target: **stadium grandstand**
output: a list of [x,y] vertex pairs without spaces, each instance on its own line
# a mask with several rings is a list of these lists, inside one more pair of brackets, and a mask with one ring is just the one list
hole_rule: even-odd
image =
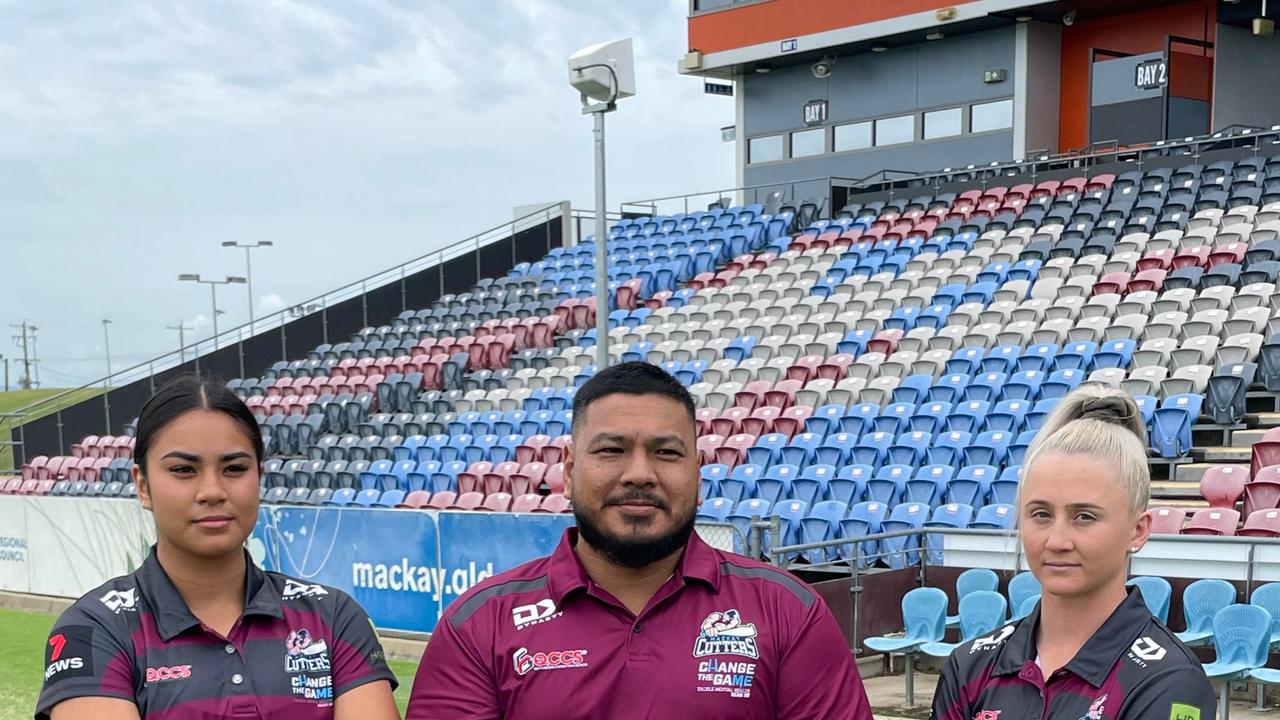
[[[178,372],[216,373],[248,403],[269,439],[255,558],[350,591],[385,629],[428,633],[442,606],[477,579],[548,551],[572,516],[562,493],[573,393],[596,372],[596,295],[608,295],[608,356],[659,364],[696,397],[702,477],[701,534],[715,545],[767,558],[808,580],[830,604],[859,657],[906,658],[906,705],[914,704],[914,663],[951,650],[938,644],[992,632],[1010,615],[960,603],[973,590],[999,590],[1015,618],[1038,593],[1013,540],[1019,472],[1030,441],[1058,400],[1085,382],[1120,387],[1137,398],[1149,434],[1155,537],[1131,564],[1155,611],[1209,663],[1217,657],[1211,607],[1250,601],[1280,613],[1280,239],[1280,74],[1255,71],[1280,64],[1280,45],[1260,2],[937,0],[837,3],[820,0],[692,0],[681,70],[734,95],[738,188],[625,203],[609,219],[607,259],[595,256],[590,218],[559,204],[352,287],[242,340],[232,337],[183,363],[167,357],[120,375],[108,392],[43,415],[39,406],[20,410],[11,440],[16,465],[0,485],[0,506],[69,505],[90,525],[95,508],[131,504],[131,419],[155,386]],[[414,596],[386,592],[376,575],[401,559],[450,577]],[[1262,706],[1280,674],[1221,674],[1225,689]],[[61,586],[0,588],[73,596],[103,580],[88,569]],[[28,562],[36,563],[38,521],[28,513]],[[948,602],[924,604],[916,588],[941,588]],[[396,542],[439,545],[416,560]],[[599,262],[607,263],[608,288],[595,285]],[[104,571],[118,569],[126,558],[99,560]]]

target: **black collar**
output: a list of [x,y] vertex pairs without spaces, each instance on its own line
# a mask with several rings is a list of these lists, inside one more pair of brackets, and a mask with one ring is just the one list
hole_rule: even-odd
[[[151,607],[154,614],[157,629],[163,641],[168,642],[183,632],[202,623],[194,616],[158,560],[155,546],[152,546],[149,556],[134,574],[139,588]],[[283,619],[280,595],[268,580],[265,572],[258,567],[246,550],[246,597],[243,616],[258,615]]]
[[[1097,688],[1105,682],[1115,664],[1147,628],[1149,620],[1153,617],[1147,607],[1138,588],[1131,586],[1125,599],[1064,668]],[[1033,612],[1021,621],[1012,636],[1000,649],[993,671],[995,675],[1017,674],[1029,662],[1034,661],[1038,654],[1035,642],[1041,607],[1038,603]]]

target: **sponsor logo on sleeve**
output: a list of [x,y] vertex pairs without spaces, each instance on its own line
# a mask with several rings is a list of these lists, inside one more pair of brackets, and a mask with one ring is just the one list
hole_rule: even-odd
[[754,624],[743,623],[739,613],[735,608],[720,612],[713,612],[702,622],[693,651],[693,657],[703,657],[715,655],[736,655],[758,660],[757,630]]
[[61,680],[73,677],[93,677],[92,651],[94,628],[87,626],[65,626],[50,637],[46,649],[46,668],[44,677],[46,682]]
[[282,600],[289,600],[310,597],[320,597],[328,595],[328,591],[319,585],[302,583],[291,579],[287,579],[282,594]]
[[522,677],[531,672],[580,668],[587,667],[586,655],[588,651],[584,649],[576,649],[546,652],[532,652],[522,646],[513,653],[513,667],[517,675]]
[[286,639],[285,671],[292,676],[290,680],[291,691],[293,695],[309,700],[315,700],[322,706],[331,705],[334,699],[330,661],[327,644],[323,638],[316,638],[305,628],[292,631]]
[[100,598],[100,602],[114,613],[118,615],[122,612],[136,612],[137,608],[137,592],[136,588],[132,588],[122,591],[110,591]]
[[1002,711],[1000,710],[986,710],[984,709],[977,712],[972,720],[998,720]]
[[1015,632],[1015,625],[1007,625],[994,634],[989,636],[976,639],[972,644],[969,651],[970,654],[980,651],[997,648]]
[[513,609],[512,614],[513,622],[517,631],[529,626],[547,622],[561,616],[563,612],[558,612],[553,600],[545,599],[533,604],[518,606]]
[[1200,720],[1201,714],[1199,707],[1176,703],[1172,703],[1170,711],[1169,720]]

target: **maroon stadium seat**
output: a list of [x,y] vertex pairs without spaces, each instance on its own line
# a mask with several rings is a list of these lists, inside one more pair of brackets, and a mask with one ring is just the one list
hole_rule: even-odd
[[570,512],[571,508],[571,504],[568,498],[561,494],[553,494],[544,498],[542,504],[535,512],[562,513]]
[[441,510],[448,509],[452,507],[457,497],[457,493],[447,490],[434,493],[431,497],[427,507]]
[[1247,516],[1258,510],[1280,507],[1280,465],[1269,465],[1259,469],[1246,484],[1244,491],[1245,498],[1244,511]]
[[401,503],[396,505],[397,508],[403,508],[420,509],[429,506],[431,498],[431,493],[424,490],[416,490],[408,494]]
[[1242,536],[1275,538],[1280,536],[1280,509],[1264,509],[1253,512],[1248,516],[1244,525],[1236,534]]
[[453,503],[448,509],[455,510],[475,510],[479,508],[484,501],[484,495],[479,492],[463,492],[457,496]]
[[1235,534],[1239,521],[1240,513],[1232,509],[1222,508],[1207,508],[1196,511],[1182,531],[1183,535],[1206,535],[1231,536]]
[[472,509],[499,512],[508,512],[512,503],[512,494],[504,492],[499,492],[487,495],[479,506]]
[[1152,519],[1151,528],[1152,534],[1180,534],[1186,517],[1186,512],[1183,508],[1173,507],[1152,507],[1149,512]]
[[540,506],[542,502],[542,496],[532,493],[528,493],[515,496],[511,503],[510,512],[519,513],[527,513],[536,511]]
[[1202,477],[1200,484],[1201,495],[1209,502],[1211,507],[1234,508],[1235,504],[1242,496],[1249,478],[1247,469],[1240,465],[1220,465],[1209,468]]

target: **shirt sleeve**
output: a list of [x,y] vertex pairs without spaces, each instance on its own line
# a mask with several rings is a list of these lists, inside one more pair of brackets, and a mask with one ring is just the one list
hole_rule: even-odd
[[446,615],[438,625],[429,642],[416,675],[406,713],[406,720],[449,720],[465,718],[480,720],[497,720],[503,716],[498,703],[496,683],[491,665],[472,644],[467,636],[454,627]]
[[348,595],[339,591],[332,590],[337,596],[337,608],[334,620],[332,637],[334,641],[332,674],[335,698],[356,687],[379,680],[388,680],[393,690],[398,686],[398,682],[388,666],[383,649],[370,620],[362,607]]
[[136,702],[132,653],[119,634],[100,619],[76,604],[62,614],[55,623],[45,644],[44,661],[44,681],[37,703],[35,716],[36,720],[47,720],[52,707],[65,700],[80,697],[112,697]]
[[1201,668],[1197,666],[1183,665],[1161,673],[1139,686],[1134,694],[1128,697],[1117,720],[1214,720],[1216,716],[1217,700],[1212,686]]
[[791,646],[781,655],[775,697],[775,717],[791,720],[872,720],[871,709],[850,648],[834,617],[822,600],[816,595]]
[[933,698],[930,719],[935,720],[969,720],[972,716],[961,702],[959,671],[954,651],[944,664],[940,673]]

